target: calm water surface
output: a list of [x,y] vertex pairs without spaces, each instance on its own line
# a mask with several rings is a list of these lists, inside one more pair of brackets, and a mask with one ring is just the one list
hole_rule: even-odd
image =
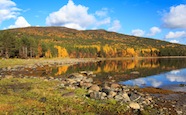
[[102,61],[94,63],[81,63],[71,66],[65,65],[67,66],[61,66],[49,67],[37,68],[32,71],[30,70],[24,73],[28,75],[43,77],[42,76],[48,77],[52,76],[53,77],[63,77],[67,76],[72,73],[82,71],[93,71],[96,76],[94,80],[99,83],[103,83],[107,81],[115,80],[117,82],[121,84],[132,85],[137,85],[140,87],[152,87],[170,89],[176,91],[184,91],[186,92],[186,58],[176,58],[172,59],[168,58],[170,59],[143,59],[139,60],[135,59],[121,60],[110,60]]

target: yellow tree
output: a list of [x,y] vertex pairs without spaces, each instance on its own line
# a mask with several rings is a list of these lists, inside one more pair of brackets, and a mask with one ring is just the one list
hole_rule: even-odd
[[56,48],[58,51],[58,57],[68,57],[69,55],[66,49],[67,48],[64,48],[60,46],[55,45],[54,48]]
[[129,54],[129,56],[136,56],[136,52],[135,52],[134,48],[127,48],[127,54]]

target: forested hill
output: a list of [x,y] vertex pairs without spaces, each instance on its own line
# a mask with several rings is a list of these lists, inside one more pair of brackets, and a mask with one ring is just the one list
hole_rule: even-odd
[[45,57],[49,58],[54,57],[71,57],[75,58],[96,57],[133,57],[166,56],[186,56],[186,45],[175,44],[167,42],[148,38],[144,38],[126,35],[113,32],[109,32],[104,30],[89,30],[81,31],[67,28],[63,27],[27,27],[29,28],[24,28],[5,30],[0,31],[0,57],[11,58],[17,57],[20,58],[34,58]]

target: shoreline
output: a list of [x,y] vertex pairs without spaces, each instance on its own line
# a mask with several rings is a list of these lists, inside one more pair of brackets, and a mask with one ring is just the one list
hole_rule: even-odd
[[124,57],[108,58],[48,58],[32,59],[21,59],[17,58],[13,59],[0,59],[0,68],[7,67],[19,66],[36,64],[58,63],[62,64],[60,65],[73,64],[80,63],[95,62],[107,60],[132,60],[130,59],[134,60],[139,59],[139,60],[146,59],[173,59],[186,58],[186,56],[163,56],[161,57]]

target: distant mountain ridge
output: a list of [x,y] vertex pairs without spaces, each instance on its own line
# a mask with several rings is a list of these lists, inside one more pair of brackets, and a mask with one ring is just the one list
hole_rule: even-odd
[[[0,31],[0,40],[1,38],[0,46],[1,50],[0,57],[18,57],[22,58],[35,57],[82,57],[80,58],[89,57],[134,57],[164,56],[186,56],[186,46],[184,45],[171,43],[164,41],[147,38],[126,35],[114,32],[110,32],[105,30],[77,30],[64,27],[29,27],[25,28],[20,28]],[[6,50],[5,43],[3,47],[3,41],[9,37],[10,35],[14,42],[14,46],[14,50],[11,48],[7,48],[11,51]],[[15,46],[18,45],[19,47]],[[8,56],[7,54],[8,51]]]

